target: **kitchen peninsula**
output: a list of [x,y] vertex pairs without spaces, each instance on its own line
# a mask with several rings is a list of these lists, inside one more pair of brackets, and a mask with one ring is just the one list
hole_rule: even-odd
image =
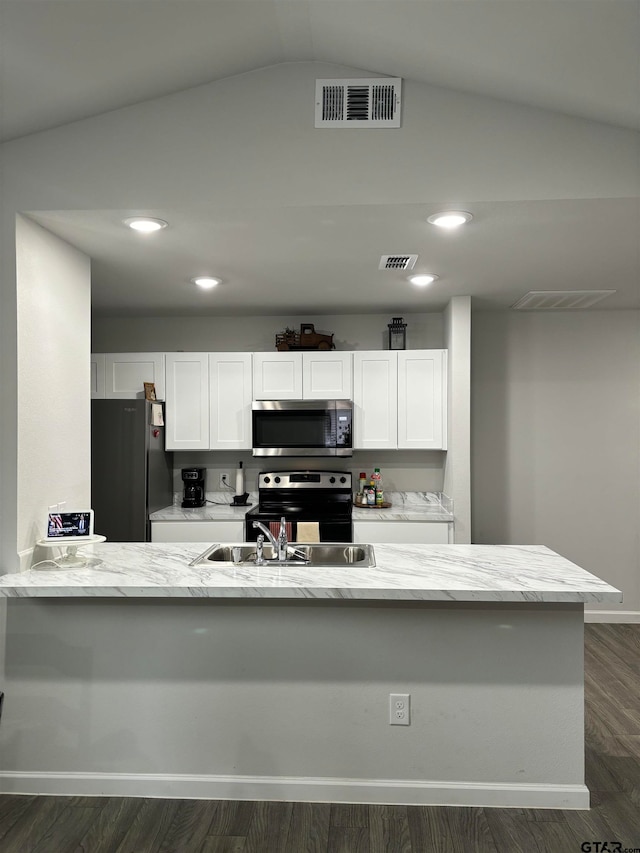
[[[0,787],[4,792],[79,793],[258,799],[575,808],[588,807],[583,758],[583,604],[622,600],[619,591],[543,546],[375,545],[375,567],[366,569],[268,566],[189,566],[203,545],[107,543],[93,547],[93,558],[102,563],[75,571],[32,571],[0,577],[0,595],[7,596],[6,699],[0,737],[3,760]],[[410,694],[410,725],[390,725],[390,694]]]

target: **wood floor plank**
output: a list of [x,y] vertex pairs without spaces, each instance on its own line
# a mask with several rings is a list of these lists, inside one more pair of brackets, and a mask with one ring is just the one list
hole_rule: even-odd
[[35,800],[36,796],[6,795],[0,796],[0,849],[2,849],[2,840],[27,809]]
[[326,853],[329,835],[331,804],[294,803],[285,847],[283,853]]
[[209,834],[210,828],[215,819],[218,809],[218,805],[215,801],[197,800],[182,800],[178,804],[172,821],[158,849],[158,853],[193,853],[201,848]]
[[[192,848],[193,853],[197,851],[200,853],[245,853],[246,849],[246,836],[208,836],[205,840],[202,846],[198,848]],[[264,848],[264,853],[266,853],[268,848]]]
[[33,801],[21,814],[19,819],[15,821],[2,840],[2,853],[24,853],[33,849],[42,837],[52,826],[68,806],[66,798],[50,797],[36,797]]
[[632,849],[640,846],[640,806],[623,793],[597,792],[596,796],[591,798],[598,803],[594,807],[599,816],[610,828],[609,839],[618,841],[624,847]]
[[529,824],[531,833],[537,846],[533,848],[541,853],[562,853],[572,851],[579,851],[581,844],[585,839],[577,837],[571,826],[564,821],[560,822],[539,822],[531,821]]
[[42,836],[38,843],[34,846],[29,848],[29,853],[52,853],[52,851],[70,851],[75,849],[80,841],[86,834],[99,816],[105,805],[104,801],[101,809],[94,807],[67,806],[55,821]]
[[141,807],[135,815],[121,841],[111,853],[156,853],[173,820],[176,811],[180,802],[179,800],[145,799]]
[[500,853],[537,853],[551,853],[551,851],[540,851],[536,838],[533,834],[531,827],[533,822],[526,819],[522,813],[523,810],[486,808],[484,811],[488,826],[492,836],[496,850]]
[[420,845],[424,845],[424,849],[437,853],[467,853],[470,849],[477,853],[496,853],[495,842],[483,809],[475,809],[460,807],[407,807],[407,813],[411,843],[414,851],[423,849]]
[[412,853],[412,847],[409,830],[406,806],[369,806],[369,835],[370,849],[376,853]]
[[369,824],[369,806],[361,804],[332,804],[330,819],[331,826],[350,827],[363,827],[368,828]]
[[265,802],[257,802],[255,806],[248,833],[246,837],[245,853],[265,853],[265,851],[282,851],[285,846],[290,824],[293,807],[293,803]]
[[144,802],[144,798],[125,798],[120,797],[103,800],[103,808],[93,821],[87,832],[80,839],[76,847],[68,849],[78,853],[110,853],[117,848],[122,841],[135,817],[142,807]]
[[330,829],[327,849],[327,853],[376,853],[370,849],[369,837],[369,827],[333,825]]
[[218,801],[216,805],[211,823],[207,834],[212,836],[216,835],[236,837],[247,836],[257,803],[250,801]]

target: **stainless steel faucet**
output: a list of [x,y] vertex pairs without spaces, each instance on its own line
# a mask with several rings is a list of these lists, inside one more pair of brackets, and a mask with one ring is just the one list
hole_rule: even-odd
[[259,529],[267,537],[271,544],[277,557],[277,561],[286,561],[288,553],[288,542],[286,532],[286,528],[285,517],[281,517],[279,533],[277,539],[264,524],[256,520],[253,521],[253,527]]

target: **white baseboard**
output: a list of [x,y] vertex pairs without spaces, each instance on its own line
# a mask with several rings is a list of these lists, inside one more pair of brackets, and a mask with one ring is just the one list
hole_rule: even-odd
[[640,623],[640,611],[604,610],[585,610],[584,615],[584,621],[594,623]]
[[585,785],[460,783],[404,780],[378,780],[327,778],[184,775],[8,772],[0,772],[0,793],[69,796],[124,796],[170,798],[349,803],[518,808],[589,809],[589,792]]

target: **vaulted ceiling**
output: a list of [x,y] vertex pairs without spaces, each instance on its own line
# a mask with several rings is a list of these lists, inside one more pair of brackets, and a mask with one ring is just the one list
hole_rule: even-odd
[[[317,61],[363,69],[367,74],[393,76],[537,107],[626,128],[640,128],[640,0],[81,0],[0,0],[1,135],[10,140],[177,91],[284,62]],[[242,248],[243,268],[234,272],[245,286],[243,298],[260,307],[259,293],[269,292],[269,310],[325,311],[328,297],[336,311],[391,310],[399,304],[380,281],[373,285],[363,262],[390,250],[422,252],[447,271],[454,286],[445,293],[470,293],[480,307],[506,307],[527,289],[553,289],[561,269],[563,286],[572,289],[606,287],[611,278],[624,283],[625,294],[610,307],[639,307],[637,237],[639,219],[637,199],[527,202],[511,205],[486,203],[480,212],[488,225],[452,252],[450,242],[437,243],[427,230],[419,243],[406,239],[416,218],[433,212],[418,205],[368,207],[365,211],[316,207],[302,216],[275,210],[268,223],[252,220],[251,211],[233,211],[234,221],[243,218]],[[113,229],[114,211],[78,213],[66,212],[38,214],[39,222],[93,256],[95,310],[148,312],[152,293],[156,313],[201,311],[196,297],[172,296],[169,277],[177,275],[185,258],[202,256],[202,216],[185,222],[180,245],[166,231],[163,254],[154,265]],[[230,267],[238,252],[228,214],[214,211],[220,267]],[[296,251],[296,281],[305,280],[304,296],[280,263],[285,246]],[[323,283],[331,279],[332,263],[349,277],[350,287],[329,293]],[[215,311],[233,314],[242,309],[232,288],[221,295]],[[424,301],[407,291],[402,310],[419,310]],[[170,219],[173,211],[154,211]]]

